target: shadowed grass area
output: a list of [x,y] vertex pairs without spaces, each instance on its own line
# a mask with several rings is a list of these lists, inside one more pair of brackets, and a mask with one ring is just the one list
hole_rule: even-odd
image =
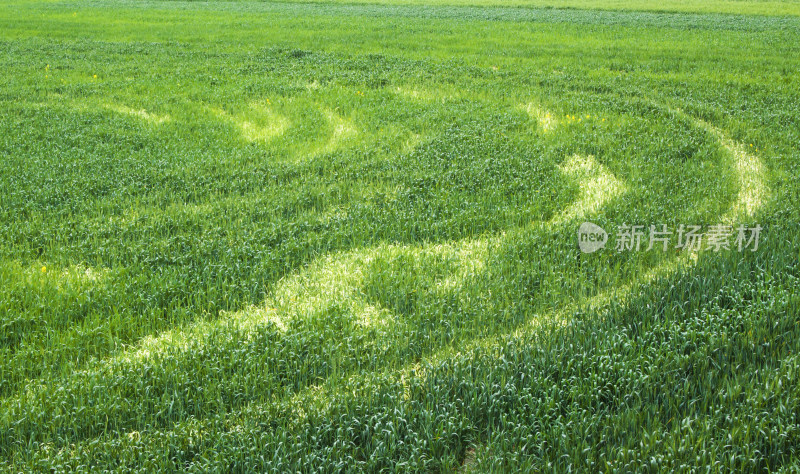
[[[703,14],[429,5],[383,5],[232,2],[92,2],[12,2],[0,17],[0,193],[0,469],[19,470],[101,469],[223,471],[378,469],[507,471],[522,470],[680,470],[692,465],[750,471],[798,468],[797,314],[800,93],[796,79],[798,19],[747,13],[791,15],[792,2],[749,2],[661,3],[657,9],[715,12]],[[619,225],[763,225],[759,251],[650,251],[581,253],[575,240],[578,226],[588,219],[615,234]],[[645,2],[627,6],[637,11],[657,8]]]

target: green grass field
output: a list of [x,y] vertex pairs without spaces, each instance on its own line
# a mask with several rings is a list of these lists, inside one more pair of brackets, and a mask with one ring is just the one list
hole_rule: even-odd
[[[60,0],[0,2],[0,434],[0,471],[287,472],[291,471],[578,472],[797,472],[800,464],[800,1],[604,0],[430,0],[306,3],[240,1]],[[762,225],[758,250],[687,249],[580,252],[576,232],[585,220],[614,233],[620,225]]]

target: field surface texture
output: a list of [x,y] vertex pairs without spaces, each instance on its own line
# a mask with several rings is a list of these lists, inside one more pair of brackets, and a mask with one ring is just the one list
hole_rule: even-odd
[[[412,0],[361,2],[152,1],[148,0],[2,1],[0,12],[0,471],[287,472],[307,471],[542,472],[798,472],[800,462],[800,1],[674,0]],[[732,226],[730,249],[661,247],[627,251],[613,246],[582,254],[576,232],[588,220],[616,236],[619,225]],[[736,248],[738,226],[762,227],[758,247]]]

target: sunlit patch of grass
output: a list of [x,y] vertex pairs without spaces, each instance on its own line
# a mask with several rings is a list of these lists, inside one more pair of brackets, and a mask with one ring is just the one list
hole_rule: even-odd
[[622,195],[626,188],[625,184],[619,180],[606,168],[601,164],[597,162],[594,156],[586,156],[572,155],[560,167],[561,171],[571,179],[577,181],[580,192],[578,199],[553,219],[552,224],[557,225],[578,218],[584,218],[596,214],[612,198]]
[[269,143],[273,139],[283,134],[290,125],[290,121],[286,118],[274,112],[271,107],[259,102],[254,102],[249,105],[246,113],[230,114],[224,110],[218,107],[211,107],[210,110],[219,118],[230,121],[235,125],[244,139],[253,142]]
[[418,85],[408,86],[395,86],[391,91],[401,97],[408,99],[425,103],[433,103],[456,99],[462,95],[457,91],[448,91],[437,89],[433,89]]
[[769,196],[769,188],[767,184],[765,166],[759,157],[748,150],[746,146],[727,137],[721,130],[702,121],[698,121],[702,126],[713,133],[734,160],[734,165],[738,179],[738,185],[739,189],[737,197],[732,207],[723,218],[726,222],[733,222],[737,219],[754,217]]
[[422,142],[423,138],[420,134],[414,133],[413,132],[402,142],[402,147],[400,151],[401,154],[409,154]]
[[559,122],[553,115],[551,112],[532,102],[530,102],[521,107],[529,116],[538,123],[539,126],[545,133],[553,130],[558,126]]
[[480,275],[485,269],[485,263],[490,254],[491,240],[484,239],[417,247],[397,246],[380,246],[366,250],[326,256],[316,261],[306,270],[282,280],[276,288],[274,299],[268,306],[273,304],[283,312],[296,318],[318,313],[334,304],[345,305],[352,316],[366,325],[380,324],[389,327],[399,322],[386,308],[379,308],[365,299],[363,289],[376,270],[383,269],[387,263],[402,261],[422,263],[433,259],[446,264],[446,268],[434,278],[433,285],[426,288],[430,293],[457,291],[466,279]]
[[46,262],[36,262],[30,265],[23,265],[18,262],[3,262],[2,268],[9,281],[16,280],[27,285],[43,285],[56,290],[66,290],[69,286],[89,284],[100,281],[109,274],[109,269],[98,269],[79,264],[60,267]]
[[345,304],[359,320],[372,320],[377,317],[375,308],[365,302],[361,296],[359,291],[364,282],[365,272],[370,262],[378,252],[374,249],[363,252],[355,252],[338,255],[328,255],[314,262],[308,269],[283,279],[277,287],[274,293],[274,304],[280,311],[291,315],[296,318],[320,313],[333,304]]
[[247,118],[236,123],[241,129],[243,137],[251,141],[268,142],[272,139],[283,134],[290,125],[289,119],[274,112],[268,103],[261,102],[256,102],[249,105]]
[[141,119],[154,124],[161,124],[171,120],[171,116],[168,114],[157,114],[149,112],[144,109],[136,109],[119,104],[106,103],[104,107],[115,112],[137,118]]
[[313,151],[312,155],[324,155],[335,151],[340,147],[346,145],[347,142],[353,139],[357,136],[357,130],[352,121],[346,119],[333,110],[325,108],[322,111],[328,122],[330,133],[328,141],[319,148]]
[[32,103],[29,105],[39,108],[66,108],[74,112],[89,113],[96,113],[100,111],[105,110],[127,117],[147,123],[155,125],[160,125],[169,122],[174,118],[169,114],[162,114],[149,111],[143,108],[134,108],[123,104],[112,102],[103,102],[93,99],[84,99],[80,100],[67,97],[60,93],[48,93],[48,101]]

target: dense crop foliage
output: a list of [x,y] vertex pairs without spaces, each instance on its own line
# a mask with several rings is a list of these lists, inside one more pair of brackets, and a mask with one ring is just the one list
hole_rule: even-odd
[[[292,471],[303,470],[545,471],[800,470],[800,148],[800,19],[792,17],[796,2],[672,2],[674,13],[500,7],[493,4],[387,5],[93,0],[7,3],[0,12],[0,382],[0,470]],[[580,252],[575,231],[587,219],[612,231],[622,224],[759,224],[764,227],[758,251]]]

